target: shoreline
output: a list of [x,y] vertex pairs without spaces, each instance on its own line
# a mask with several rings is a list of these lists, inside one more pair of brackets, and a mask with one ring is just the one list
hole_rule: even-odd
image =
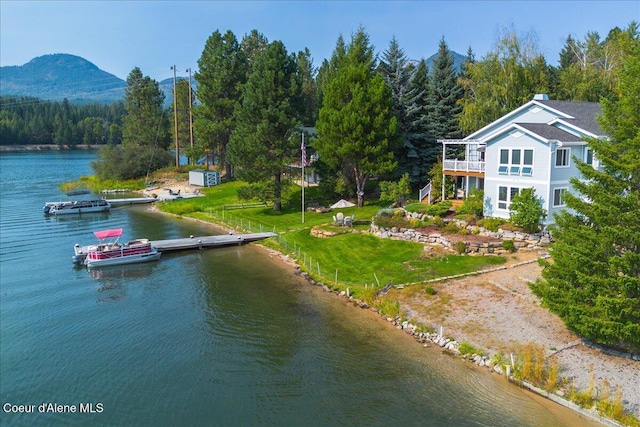
[[65,144],[61,145],[51,144],[35,144],[33,145],[0,145],[0,152],[10,152],[33,151],[72,151],[76,150],[80,151],[89,150],[96,150],[105,145],[91,145],[83,144],[71,145]]
[[[557,319],[551,330],[557,333],[554,328],[564,329],[561,334],[566,342],[567,336],[572,340],[555,350],[547,358],[555,358],[560,366],[561,372],[567,374],[571,385],[581,390],[589,387],[595,376],[592,366],[607,367],[605,372],[596,372],[598,381],[604,381],[617,390],[624,388],[623,397],[626,409],[637,417],[640,415],[640,386],[633,390],[633,384],[640,384],[640,362],[608,354],[593,347],[588,347],[581,339],[578,344],[574,335]],[[578,414],[605,425],[620,426],[616,421],[600,416],[594,408],[587,409],[579,406],[563,397],[564,393],[549,393],[530,384],[508,377],[488,363],[488,357],[477,357],[472,360],[460,356],[456,346],[460,342],[466,341],[464,331],[446,322],[441,322],[441,328],[445,324],[446,336],[417,332],[417,326],[397,318],[393,319],[382,315],[375,309],[345,293],[333,290],[324,284],[316,281],[300,269],[300,265],[288,255],[254,242],[274,260],[292,268],[292,274],[299,276],[312,286],[320,286],[326,291],[348,300],[352,304],[362,309],[374,311],[380,318],[393,324],[396,329],[413,336],[416,342],[424,346],[439,345],[443,350],[484,369],[488,373],[497,373],[508,381],[550,401],[572,410]],[[151,205],[148,209],[158,213],[205,224],[226,233],[239,231],[218,223],[166,213]],[[525,339],[509,342],[524,345],[533,342],[540,343],[546,340],[535,340],[539,333],[530,326],[524,333]],[[539,306],[532,295],[525,296],[514,294],[514,298],[529,305]],[[402,304],[403,308],[410,311],[421,304],[414,302],[413,307],[409,304]],[[494,284],[494,292],[509,293],[507,288],[500,289],[499,285]],[[516,263],[512,269],[533,264],[533,262]],[[510,319],[497,319],[496,323],[509,323]],[[484,331],[485,339],[492,340],[492,334]],[[464,282],[465,278],[444,282]],[[544,309],[538,308],[547,313],[547,317],[555,316]],[[470,275],[471,279],[478,280],[478,275]],[[455,336],[458,341],[444,337]],[[428,320],[424,321],[419,324],[429,324]],[[480,274],[480,279],[484,279],[485,274]],[[599,395],[601,384],[597,384]],[[473,321],[483,322],[476,317]],[[489,350],[490,346],[481,349]],[[542,327],[547,330],[547,325]]]

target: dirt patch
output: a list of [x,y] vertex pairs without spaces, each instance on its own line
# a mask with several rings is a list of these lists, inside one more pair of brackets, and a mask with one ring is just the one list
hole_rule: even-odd
[[395,291],[392,297],[400,301],[402,309],[415,323],[425,325],[438,331],[442,326],[444,335],[455,339],[460,342],[465,341],[492,354],[497,353],[507,354],[516,353],[525,344],[534,343],[544,346],[547,357],[556,359],[561,369],[560,376],[569,379],[578,389],[584,389],[594,381],[600,390],[607,382],[613,390],[621,391],[628,410],[640,416],[640,362],[625,358],[613,356],[585,346],[577,335],[570,331],[559,318],[540,305],[540,301],[530,290],[528,284],[540,277],[542,269],[537,262],[521,263],[527,261],[535,261],[539,254],[532,252],[522,252],[509,257],[506,269],[430,285],[436,293],[430,296],[421,286],[414,286]]

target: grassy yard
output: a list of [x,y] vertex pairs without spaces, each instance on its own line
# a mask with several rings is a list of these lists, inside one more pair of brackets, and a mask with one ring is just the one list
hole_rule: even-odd
[[[401,284],[422,282],[428,279],[478,270],[494,264],[506,262],[503,257],[479,257],[452,255],[425,258],[422,244],[397,240],[381,239],[367,233],[372,217],[386,204],[374,201],[361,208],[354,207],[339,210],[346,215],[355,215],[356,224],[353,228],[333,227],[333,216],[337,211],[327,213],[305,212],[303,224],[301,212],[301,189],[297,188],[288,197],[289,202],[285,203],[281,212],[276,212],[270,207],[237,208],[243,202],[236,197],[236,190],[245,184],[241,182],[230,182],[218,186],[202,189],[205,196],[162,203],[159,208],[166,212],[234,227],[239,231],[248,232],[275,231],[280,237],[263,241],[265,245],[294,257],[311,276],[331,287],[342,289],[349,287],[356,294],[367,285]],[[342,232],[342,234],[327,238],[320,238],[310,235],[313,226]],[[314,188],[305,189],[306,197],[314,198]]]

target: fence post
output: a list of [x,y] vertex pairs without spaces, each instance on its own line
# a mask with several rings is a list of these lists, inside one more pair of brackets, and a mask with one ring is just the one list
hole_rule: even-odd
[[335,274],[335,285],[337,285],[338,275],[338,269],[336,269]]

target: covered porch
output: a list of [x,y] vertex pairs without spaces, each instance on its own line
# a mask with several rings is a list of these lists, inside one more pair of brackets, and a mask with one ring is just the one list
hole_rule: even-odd
[[[470,191],[476,188],[484,190],[485,162],[485,152],[486,144],[480,140],[458,139],[451,139],[449,140],[437,140],[443,145],[442,158],[442,174],[443,174],[441,194],[445,195],[447,194],[445,186],[447,176],[453,177],[454,183],[453,200],[461,200],[468,197]],[[431,202],[432,183],[430,181],[426,186],[421,189],[419,196],[421,201]],[[446,195],[443,199],[447,199]]]
[[437,140],[442,143],[443,149],[442,155],[443,163],[442,195],[446,195],[445,187],[446,177],[450,176],[454,178],[454,184],[453,199],[465,199],[473,189],[484,190],[485,162],[485,154],[486,144],[479,140],[459,139],[454,139],[450,140]]

